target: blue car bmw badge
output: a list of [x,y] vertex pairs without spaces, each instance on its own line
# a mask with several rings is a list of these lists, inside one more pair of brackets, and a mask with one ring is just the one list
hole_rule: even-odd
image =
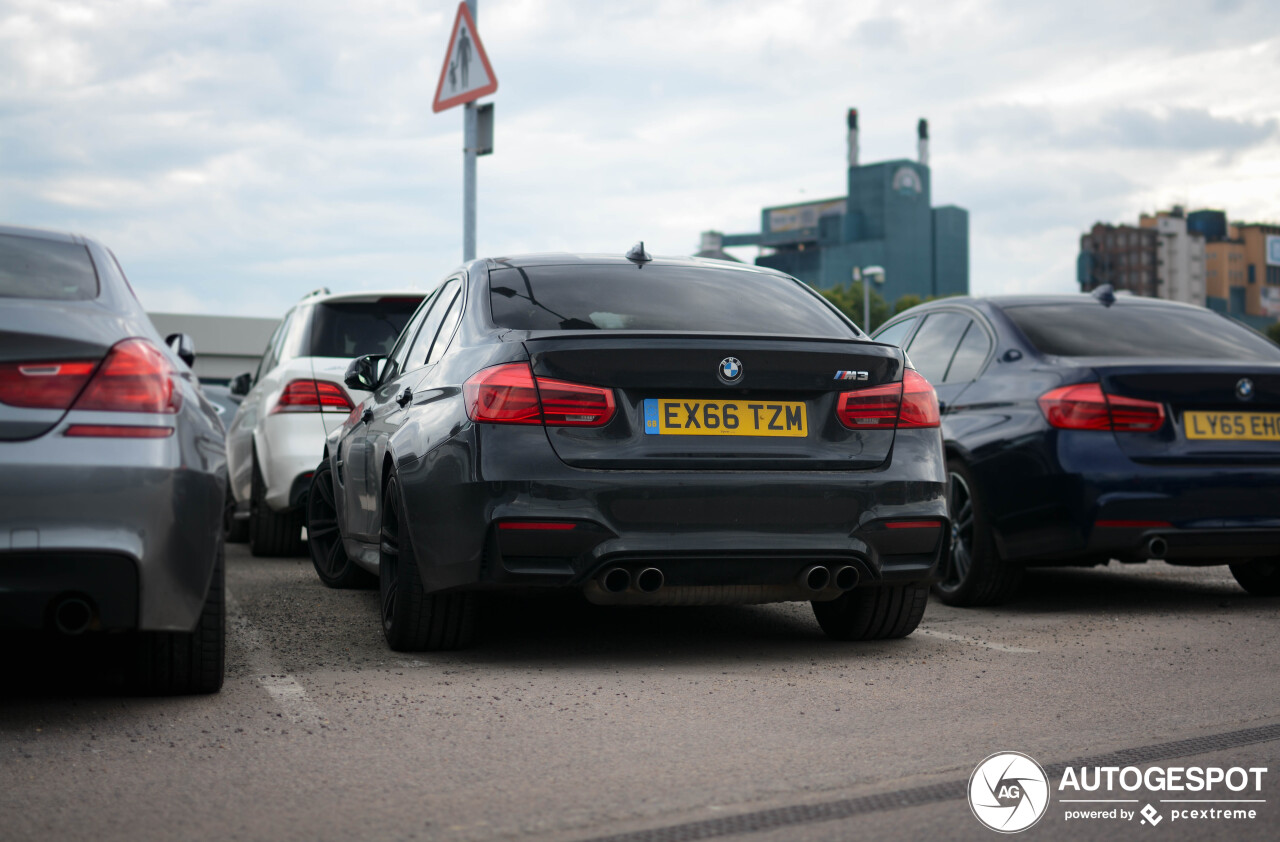
[[740,361],[735,357],[727,357],[719,364],[718,374],[723,383],[730,384],[735,384],[741,380],[743,373],[743,367]]

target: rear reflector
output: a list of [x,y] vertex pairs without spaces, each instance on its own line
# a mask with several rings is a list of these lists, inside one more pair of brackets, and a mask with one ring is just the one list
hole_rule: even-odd
[[174,430],[170,427],[139,426],[125,425],[91,425],[80,424],[69,426],[63,435],[70,437],[141,438],[166,438],[173,434]]
[[913,369],[907,369],[901,382],[886,384],[856,391],[844,392],[839,395],[836,412],[841,423],[850,429],[859,430],[936,427],[940,425],[940,413],[935,391],[925,378]]
[[943,522],[936,520],[926,520],[924,521],[898,521],[888,522],[884,525],[889,529],[907,529],[930,528],[940,528]]
[[174,414],[181,407],[181,394],[176,387],[174,371],[165,355],[151,343],[138,337],[116,343],[73,406],[75,410]]
[[476,422],[562,426],[597,427],[608,423],[617,411],[613,390],[545,378],[535,378],[527,362],[500,365],[480,371],[464,383],[464,400],[469,417]]
[[503,530],[555,531],[566,531],[573,530],[576,524],[572,523],[560,522],[516,521],[504,521],[498,523],[498,529]]
[[48,362],[10,363],[0,364],[0,402],[17,407],[67,410],[88,381],[97,363],[89,361],[50,361]]
[[272,412],[351,412],[355,406],[340,385],[331,382],[306,379],[297,379],[286,385]]
[[1038,403],[1050,426],[1061,429],[1113,431],[1118,432],[1155,432],[1164,425],[1164,404],[1103,393],[1100,383],[1084,383],[1058,388],[1047,392],[1038,399]]

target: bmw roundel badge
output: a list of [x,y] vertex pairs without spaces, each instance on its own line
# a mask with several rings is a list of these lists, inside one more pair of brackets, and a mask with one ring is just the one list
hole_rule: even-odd
[[743,367],[740,361],[735,357],[726,357],[720,363],[718,371],[719,378],[726,384],[735,384],[741,380],[743,373]]
[[1236,385],[1235,392],[1237,398],[1242,401],[1247,401],[1252,399],[1254,395],[1254,385],[1252,380],[1246,377],[1239,380]]

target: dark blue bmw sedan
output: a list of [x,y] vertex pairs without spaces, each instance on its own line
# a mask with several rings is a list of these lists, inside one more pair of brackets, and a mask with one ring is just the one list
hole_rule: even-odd
[[1236,322],[1204,308],[1114,293],[1103,287],[1094,294],[943,299],[907,310],[878,330],[875,339],[904,347],[911,363],[937,388],[949,473],[949,505],[953,518],[952,552],[934,592],[946,603],[961,605],[995,604],[1012,595],[1028,565],[1089,565],[1162,559],[1174,565],[1229,565],[1237,581],[1251,594],[1280,595],[1280,347]]

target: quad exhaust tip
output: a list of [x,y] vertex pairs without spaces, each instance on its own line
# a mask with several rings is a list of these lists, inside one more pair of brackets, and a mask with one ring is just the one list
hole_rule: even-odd
[[845,565],[835,570],[832,579],[836,588],[842,592],[851,590],[858,585],[860,577],[858,570],[854,567],[850,565]]
[[664,574],[657,568],[645,568],[638,573],[636,577],[636,587],[643,593],[652,593],[656,592],[663,586],[664,580]]
[[609,593],[624,593],[631,585],[631,575],[626,569],[618,567],[607,569],[599,578],[599,583],[604,590]]
[[831,581],[831,572],[827,567],[820,565],[813,565],[804,569],[801,573],[799,578],[801,583],[807,588],[812,591],[820,591],[825,589]]

